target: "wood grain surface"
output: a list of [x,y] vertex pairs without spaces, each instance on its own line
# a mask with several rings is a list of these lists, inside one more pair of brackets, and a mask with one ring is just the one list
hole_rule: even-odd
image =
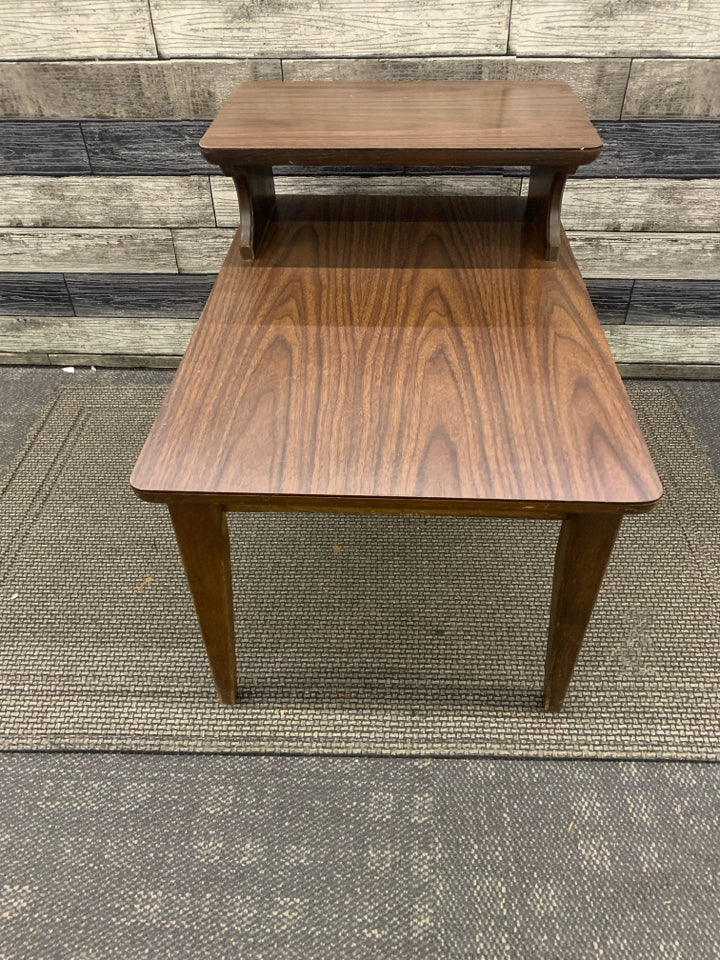
[[75,122],[47,121],[24,122],[16,121],[1,121],[0,126],[0,175],[25,174],[65,175],[76,174],[89,174],[91,169],[80,124]]
[[514,0],[509,40],[509,51],[522,56],[543,55],[668,57],[687,56],[707,57],[720,55],[720,7],[715,0],[688,0],[680,4],[675,0],[629,0],[615,4],[601,0]]
[[637,280],[634,284],[628,312],[627,322],[635,324],[691,324],[720,326],[720,281],[683,281],[677,280],[655,281]]
[[86,141],[89,159],[95,174],[129,175],[208,174],[209,170],[198,147],[198,141],[207,127],[206,121],[121,121],[91,122],[87,121],[82,124],[83,135]]
[[510,0],[396,0],[391,5],[384,0],[325,0],[320,4],[308,4],[306,0],[277,0],[273,2],[229,3],[225,0],[152,0],[151,9],[160,57],[235,57],[240,50],[246,56],[260,57],[353,56],[459,54],[501,54],[506,52]]
[[147,0],[0,0],[0,60],[38,59],[153,58],[157,56],[149,8]]
[[74,312],[67,287],[62,274],[26,273],[0,273],[0,315],[4,315],[16,313],[20,314],[56,316],[73,316]]
[[[407,217],[390,200],[357,206],[358,216],[335,219],[326,203],[309,219],[280,219],[269,227],[262,260],[244,264],[234,244],[168,396],[133,472],[132,484],[143,498],[161,500],[210,496],[227,505],[261,508],[397,509],[558,516],[564,511],[641,510],[653,505],[661,489],[634,414],[565,238],[557,265],[538,259],[521,200],[493,200],[410,203]],[[432,210],[445,212],[446,220],[427,219]]]
[[717,146],[720,141],[720,122],[711,120],[695,121],[652,121],[628,120],[623,122],[602,121],[596,124],[605,145],[602,153],[595,163],[578,168],[576,176],[603,177],[665,177],[696,178],[720,176],[720,157]]
[[45,229],[4,228],[0,234],[0,268],[9,272],[29,271],[124,273],[139,272],[175,272],[177,267],[171,231],[156,229]]
[[720,117],[720,59],[690,59],[633,59],[622,114],[623,118],[646,117]]
[[206,158],[216,164],[309,163],[508,164],[540,163],[573,167],[593,161],[603,147],[601,139],[571,88],[563,82],[523,81],[370,83],[316,82],[279,83],[271,81],[237,87],[199,143]]
[[[105,316],[115,318],[119,327],[117,336],[122,337],[122,317],[162,317],[197,318],[201,313],[216,279],[216,275],[141,274],[99,275],[74,273],[64,275],[72,306],[77,316],[96,317]],[[3,287],[0,283],[0,299]]]

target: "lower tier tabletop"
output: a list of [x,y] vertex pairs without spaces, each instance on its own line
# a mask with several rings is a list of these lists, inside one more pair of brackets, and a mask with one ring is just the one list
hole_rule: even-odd
[[486,201],[373,199],[373,203],[321,199],[291,203],[269,227],[258,260],[243,261],[236,237],[184,358],[133,472],[131,484],[145,500],[214,499],[234,508],[384,509],[560,515],[565,511],[646,510],[660,497],[662,489],[637,421],[565,235],[557,262],[544,261],[518,199]]

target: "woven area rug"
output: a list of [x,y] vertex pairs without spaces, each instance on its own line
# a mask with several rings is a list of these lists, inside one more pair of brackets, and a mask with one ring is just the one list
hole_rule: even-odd
[[670,390],[655,385],[634,384],[631,394],[667,492],[660,506],[649,515],[626,518],[562,714],[548,716],[541,711],[541,690],[553,554],[559,524],[547,521],[305,514],[232,514],[240,704],[231,708],[218,704],[165,507],[136,500],[127,478],[163,396],[158,388],[62,390],[44,414],[6,480],[0,506],[0,747],[12,750],[101,750],[716,759],[720,751],[720,486]]

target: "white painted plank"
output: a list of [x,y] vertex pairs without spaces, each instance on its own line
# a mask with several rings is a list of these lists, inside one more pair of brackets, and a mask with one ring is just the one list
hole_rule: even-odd
[[[720,233],[699,234],[582,232],[576,231],[569,234],[572,247],[584,276],[591,278],[627,278],[720,279]],[[223,228],[218,230],[205,229],[189,230],[181,229],[172,231],[180,273],[214,273],[219,271],[233,236],[233,230]]]
[[24,229],[6,228],[0,232],[0,271],[21,272],[176,273],[177,268],[170,230],[134,229],[74,230],[70,229]]
[[720,364],[720,330],[688,326],[669,327],[612,325],[605,327],[605,332],[616,360],[627,363]]
[[185,227],[214,226],[215,222],[208,178],[200,176],[176,177],[4,177],[1,184],[0,197],[0,224],[18,227]]
[[157,56],[147,0],[0,0],[0,60],[20,60],[27,59],[152,58]]
[[391,80],[563,80],[568,82],[582,101],[590,116],[596,119],[620,119],[631,60],[624,58],[523,58],[500,56],[496,57],[478,57],[374,58],[354,59],[350,58],[283,60],[283,76],[286,81],[303,80],[372,81]]
[[541,55],[669,57],[710,57],[720,55],[720,4],[715,0],[622,0],[616,3],[606,0],[514,0],[510,32],[510,52],[523,56]]
[[[306,194],[325,195],[346,194],[401,195],[462,195],[515,196],[519,194],[521,177],[485,176],[428,175],[424,176],[381,176],[359,177],[352,176],[298,177],[275,177],[276,194]],[[211,177],[212,193],[218,226],[237,226],[239,221],[238,201],[233,182],[226,177]]]
[[709,118],[720,117],[720,59],[636,59],[632,63],[623,112],[623,118],[648,117],[688,117]]
[[181,355],[184,351],[197,321],[186,319],[154,318],[61,318],[37,317],[1,316],[0,321],[0,351],[60,353],[107,354],[131,354],[137,356]]
[[277,0],[270,2],[231,3],[226,0],[150,0],[157,44],[162,58],[195,57],[297,57],[462,54],[504,54],[506,50],[510,5],[510,0],[393,0],[325,0],[309,3],[305,0]]
[[[94,363],[115,366],[172,366],[184,353],[197,321],[189,319],[141,318],[73,318],[0,316],[0,363],[36,362],[41,363]],[[628,375],[652,375],[654,366],[657,375],[665,375],[669,366],[677,374],[692,376],[692,369],[701,369],[705,375],[720,375],[720,330],[709,328],[605,325],[604,330],[616,360]]]
[[588,278],[617,278],[720,279],[720,233],[705,234],[631,233],[601,233],[569,232],[571,245],[583,275]]
[[34,117],[142,119],[147,118],[190,119],[208,119],[214,117],[237,84],[247,81],[281,79],[280,60],[232,60],[203,60],[52,62],[20,62],[3,64],[2,69],[3,82],[0,86],[0,116]]
[[567,229],[586,230],[648,232],[720,232],[720,184],[718,180],[707,179],[691,180],[659,179],[575,179],[568,182],[563,199],[562,220]]

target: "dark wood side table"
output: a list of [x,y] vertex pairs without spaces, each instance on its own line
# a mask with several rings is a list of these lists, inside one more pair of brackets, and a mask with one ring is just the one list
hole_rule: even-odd
[[[651,509],[663,490],[559,219],[566,176],[599,154],[602,142],[572,90],[561,82],[269,83],[243,84],[233,93],[201,141],[203,153],[237,183],[241,224],[176,377],[133,471],[131,483],[140,498],[168,503],[220,699],[232,704],[237,694],[229,541],[225,513],[229,510],[368,511],[548,518],[563,520],[556,556],[545,677],[545,708],[560,710],[623,514]],[[272,164],[530,165],[528,198],[274,197]]]

